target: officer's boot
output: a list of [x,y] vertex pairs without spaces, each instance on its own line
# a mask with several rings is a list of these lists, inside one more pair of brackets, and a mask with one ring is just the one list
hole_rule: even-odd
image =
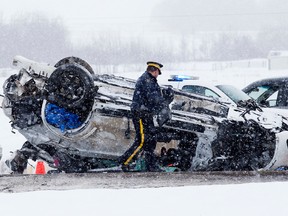
[[146,163],[147,171],[152,172],[161,172],[163,171],[159,165],[158,162],[157,158],[155,154],[147,151],[145,151],[144,154],[145,161]]

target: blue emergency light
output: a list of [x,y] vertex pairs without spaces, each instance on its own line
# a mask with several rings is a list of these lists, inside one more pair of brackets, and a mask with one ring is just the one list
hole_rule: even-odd
[[185,75],[171,75],[170,77],[172,78],[168,79],[168,81],[172,81],[181,82],[185,80],[198,80],[199,78],[200,77]]

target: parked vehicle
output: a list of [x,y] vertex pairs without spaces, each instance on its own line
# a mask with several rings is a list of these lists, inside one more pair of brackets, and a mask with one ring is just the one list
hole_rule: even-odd
[[249,96],[239,89],[233,86],[234,85],[222,84],[216,84],[202,81],[194,79],[192,81],[189,76],[182,76],[174,75],[167,81],[162,83],[166,84],[165,85],[173,87],[181,90],[187,92],[203,96],[212,98],[218,101],[224,102],[225,103],[229,103],[235,106],[236,106],[241,102],[251,99]]
[[243,88],[243,91],[256,101],[260,106],[269,108],[273,111],[282,115],[286,117],[288,117],[288,77],[278,77],[276,78],[269,78],[256,81]]

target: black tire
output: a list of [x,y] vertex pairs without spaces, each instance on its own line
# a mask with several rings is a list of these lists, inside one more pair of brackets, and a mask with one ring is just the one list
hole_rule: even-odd
[[80,65],[87,69],[90,73],[90,74],[94,75],[95,74],[92,68],[87,62],[80,58],[72,56],[68,57],[66,57],[57,62],[54,66],[57,68],[63,65],[69,64],[73,64],[75,63]]
[[77,64],[73,63],[74,64],[68,64],[62,65],[55,70],[51,75],[47,81],[44,87],[47,93],[47,101],[55,104],[61,107],[71,109],[79,107],[89,100],[93,100],[94,92],[94,84],[92,76],[90,72],[83,67]]

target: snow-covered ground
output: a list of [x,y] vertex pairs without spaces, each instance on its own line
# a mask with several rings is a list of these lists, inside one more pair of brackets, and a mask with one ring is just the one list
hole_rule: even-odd
[[[99,189],[60,191],[42,191],[10,194],[8,193],[0,193],[0,214],[5,216],[20,215],[29,215],[38,214],[42,216],[49,215],[127,215],[163,215],[167,216],[172,215],[198,215],[205,216],[209,215],[234,216],[239,215],[267,216],[269,215],[286,216],[288,208],[287,205],[288,182],[275,182],[273,183],[258,183],[227,185],[188,186],[184,187],[154,188],[126,189]],[[161,77],[159,77],[160,83],[168,79],[169,75],[177,73],[195,75],[206,81],[229,83],[241,88],[253,81],[261,78],[287,75],[285,71],[269,71],[263,68],[239,69],[234,68],[227,70],[218,70],[180,71],[182,70],[168,72],[162,71]],[[0,115],[0,143],[3,148],[3,158],[9,157],[9,151],[19,148],[25,140],[19,133],[11,133],[11,129],[9,124],[9,120],[1,110]],[[143,71],[139,72],[124,73],[120,75],[135,79],[142,74]],[[0,77],[1,86],[5,78]],[[9,74],[6,70],[5,68],[5,74]]]
[[1,215],[9,216],[20,215],[39,215],[43,216],[60,215],[74,216],[91,215],[105,215],[118,216],[122,215],[153,216],[186,216],[184,215],[198,216],[287,216],[287,201],[288,183],[255,183],[251,184],[231,185],[196,186],[160,188],[122,189],[99,189],[60,191],[43,191],[24,193],[9,194],[5,193],[0,194],[0,209]]

